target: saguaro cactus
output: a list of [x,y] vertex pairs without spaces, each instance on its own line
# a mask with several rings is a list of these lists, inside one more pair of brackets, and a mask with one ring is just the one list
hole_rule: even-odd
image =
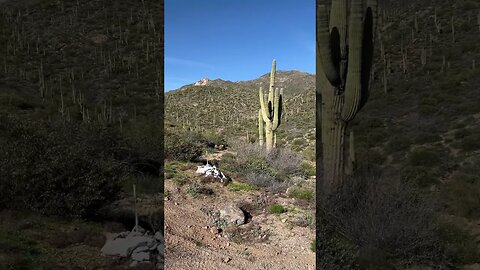
[[[326,4],[317,3],[317,66],[316,77],[317,105],[322,107],[316,111],[321,112],[321,116],[317,117],[317,121],[321,121],[321,132],[324,176],[324,188],[334,187],[343,181],[346,171],[345,165],[346,159],[345,142],[347,125],[364,105],[368,97],[368,88],[373,58],[373,52],[376,29],[378,0],[332,0],[330,11],[330,18],[328,18]],[[349,15],[348,9],[349,5],[351,10]]]
[[[270,82],[267,102],[265,102],[265,98],[264,93],[261,86],[259,89],[260,110],[259,115],[263,120],[264,124],[265,138],[265,143],[267,152],[271,150],[274,146],[275,131],[281,123],[282,109],[282,103],[283,89],[278,90],[275,86],[276,61],[273,59],[271,72],[270,77]],[[260,120],[259,118],[259,130],[260,128]]]
[[260,108],[258,115],[259,134],[259,145],[262,146],[263,146],[264,142],[264,131],[265,133],[264,127],[262,115],[261,109]]

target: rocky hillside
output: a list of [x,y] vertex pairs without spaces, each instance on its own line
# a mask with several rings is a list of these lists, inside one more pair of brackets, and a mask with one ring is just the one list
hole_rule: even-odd
[[[204,132],[221,130],[228,137],[246,137],[248,132],[249,138],[256,138],[258,130],[257,124],[259,106],[258,97],[258,88],[268,89],[270,73],[268,73],[256,79],[252,80],[236,82],[226,81],[220,79],[209,80],[206,85],[196,86],[192,84],[184,86],[177,90],[166,93],[165,102],[165,116],[166,126],[175,126],[180,128],[193,129]],[[300,151],[308,151],[311,155],[314,150],[315,128],[315,79],[314,75],[298,71],[277,71],[277,86],[284,89],[284,119],[278,130],[279,142],[285,144],[289,144]]]
[[[163,1],[83,0],[0,0],[0,190],[4,195],[0,201],[0,269],[123,269],[130,263],[101,256],[100,250],[106,241],[105,234],[130,230],[133,213],[129,212],[124,220],[121,214],[102,213],[101,208],[118,199],[129,200],[133,182],[137,184],[137,195],[148,193],[157,196],[163,192],[163,176],[160,172],[163,161],[163,33]],[[158,204],[153,208],[159,222],[151,231],[163,228],[163,206]]]
[[157,15],[162,3],[155,1],[140,1],[133,3],[121,1],[85,1],[81,3],[73,0],[57,1],[3,1],[0,16],[0,52],[2,56],[0,74],[0,110],[12,112],[35,112],[44,116],[57,117],[63,116],[72,119],[82,119],[92,121],[105,121],[119,125],[135,116],[146,115],[157,115],[163,112],[158,104],[162,101],[163,81],[162,73],[163,63],[163,24]]

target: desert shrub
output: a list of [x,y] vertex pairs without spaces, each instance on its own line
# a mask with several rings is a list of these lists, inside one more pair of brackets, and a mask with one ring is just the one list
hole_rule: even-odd
[[226,145],[227,143],[224,135],[220,133],[213,130],[207,130],[202,134],[204,139],[204,143],[205,143],[208,145]]
[[402,178],[409,182],[417,184],[420,187],[427,187],[432,185],[438,183],[438,175],[430,168],[423,166],[406,166],[402,171]]
[[409,155],[409,161],[410,165],[415,166],[425,166],[429,167],[433,166],[438,165],[441,160],[437,153],[432,149],[424,147],[419,147],[412,150]]
[[307,177],[310,176],[315,176],[316,174],[316,168],[315,166],[308,162],[303,162],[302,161],[301,166],[304,172]]
[[438,225],[437,235],[442,239],[442,242],[445,247],[447,256],[452,262],[452,264],[458,265],[462,265],[473,264],[477,262],[480,255],[477,244],[474,238],[462,225],[446,220],[439,220]]
[[250,184],[265,186],[268,182],[271,188],[276,182],[280,183],[286,181],[290,176],[302,174],[302,166],[301,168],[302,159],[299,154],[284,148],[275,148],[269,153],[266,152],[264,148],[258,145],[238,142],[232,144],[234,150],[237,154],[232,158],[224,159],[222,165],[225,168],[242,176],[247,178],[248,181],[254,181]]
[[316,252],[316,239],[314,239],[310,244],[310,249],[312,252]]
[[431,132],[420,132],[419,134],[415,136],[414,141],[417,144],[421,144],[434,142],[442,140],[441,139],[441,137],[437,134],[435,134]]
[[273,177],[269,175],[262,174],[258,174],[253,172],[251,172],[246,175],[246,178],[249,183],[258,187],[262,187],[267,189],[268,191],[273,193],[277,193],[285,191],[288,186],[287,182],[282,182],[277,180]]
[[290,197],[307,201],[311,201],[313,198],[314,194],[312,190],[304,188],[297,187],[293,187],[289,192],[289,197]]
[[[471,130],[463,128],[460,129],[455,131],[454,136],[455,139],[462,139],[466,137],[471,135],[472,134]],[[462,125],[465,125],[463,122]]]
[[202,155],[204,147],[200,141],[198,135],[191,132],[182,131],[184,132],[177,131],[175,132],[167,130],[165,132],[165,158],[173,160],[184,161],[193,161],[197,159]]
[[164,133],[163,123],[155,119],[154,120],[143,117],[138,116],[135,121],[131,121],[125,124],[125,127],[122,134],[126,139],[131,147],[135,149],[138,152],[142,153],[142,157],[158,160],[163,160],[164,158],[163,154],[164,150]]
[[194,182],[187,186],[186,191],[189,194],[193,197],[196,197],[202,194],[205,195],[211,195],[213,194],[213,190],[207,187],[202,185],[197,182]]
[[269,213],[274,214],[281,214],[285,212],[286,212],[286,210],[282,205],[278,204],[272,204],[269,208]]
[[305,145],[306,141],[302,138],[297,138],[293,140],[292,145],[297,146],[301,146]]
[[480,137],[477,132],[473,132],[469,134],[467,132],[463,132],[460,136],[464,136],[461,139],[457,140],[453,143],[453,146],[460,149],[464,151],[472,151],[480,149]]
[[89,216],[93,214],[103,205],[116,198],[120,187],[120,182],[129,172],[126,166],[114,159],[115,153],[114,149],[118,147],[119,139],[107,130],[101,127],[90,125],[67,124],[41,121],[33,122],[11,117],[1,117],[0,122],[0,188],[4,194],[0,200],[0,207],[32,210],[43,214],[69,216]]
[[356,259],[357,248],[354,243],[343,236],[336,229],[332,222],[329,222],[325,214],[317,209],[320,212],[316,221],[316,237],[322,241],[315,241],[316,261],[316,265],[317,269],[329,269],[333,270],[354,269],[359,269]]
[[316,160],[316,151],[315,146],[312,146],[305,148],[302,153],[303,153],[304,157],[308,160],[315,162]]
[[[324,217],[324,221],[333,226],[335,231],[350,241],[352,245],[358,247],[359,252],[356,261],[362,265],[369,265],[367,269],[387,269],[388,260],[392,258],[398,259],[404,266],[419,265],[445,265],[445,251],[440,244],[441,240],[436,233],[437,227],[434,203],[413,186],[395,179],[385,179],[378,177],[364,177],[344,181],[347,183],[332,194],[320,194],[320,205],[317,209]],[[344,263],[351,265],[351,258]]]
[[231,191],[247,191],[245,192],[254,191],[255,189],[255,188],[251,186],[251,185],[247,183],[235,182],[230,182],[227,186],[227,188]]
[[402,136],[402,134],[401,133],[396,136],[391,137],[387,144],[386,149],[387,152],[395,152],[403,150],[403,151],[409,148],[412,142],[410,138],[406,136]]
[[480,214],[477,207],[480,205],[480,177],[477,175],[468,174],[463,172],[459,173],[457,171],[453,176],[445,185],[441,187],[442,193],[450,212],[457,215],[469,218],[479,218]]

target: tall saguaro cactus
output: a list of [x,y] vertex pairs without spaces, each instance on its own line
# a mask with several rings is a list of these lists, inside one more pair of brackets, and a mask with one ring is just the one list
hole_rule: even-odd
[[261,115],[261,119],[259,121],[259,133],[263,123],[261,123],[263,119],[264,125],[265,143],[267,152],[271,151],[274,146],[275,133],[278,127],[281,123],[282,109],[282,103],[283,89],[275,88],[276,61],[273,59],[272,66],[270,77],[270,82],[267,102],[265,102],[265,98],[264,93],[261,86],[259,89],[260,110],[259,115],[259,119]]
[[317,117],[317,121],[321,121],[321,132],[324,176],[323,177],[325,188],[334,187],[343,181],[346,171],[345,163],[347,159],[345,145],[347,125],[364,105],[367,101],[370,73],[372,66],[374,42],[376,29],[378,0],[332,0],[329,17],[328,17],[326,4],[320,2],[324,0],[317,0],[317,53],[316,57],[317,63],[316,77],[317,99],[317,112],[321,112],[321,116]]

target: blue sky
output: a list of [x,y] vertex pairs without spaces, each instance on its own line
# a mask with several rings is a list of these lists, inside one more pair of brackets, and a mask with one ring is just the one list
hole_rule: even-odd
[[277,59],[277,70],[299,70],[311,73],[315,73],[315,0],[165,0],[165,90],[169,91],[194,82],[205,77],[212,79],[219,78],[232,81],[249,80],[254,79],[270,71],[272,59]]

